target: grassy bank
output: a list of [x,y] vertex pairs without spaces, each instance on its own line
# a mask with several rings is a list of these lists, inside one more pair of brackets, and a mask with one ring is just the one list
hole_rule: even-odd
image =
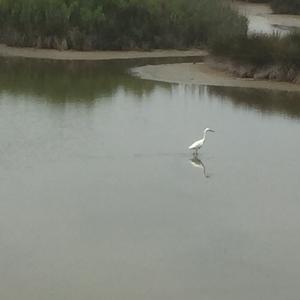
[[211,39],[215,39],[219,36],[226,36],[231,37],[245,33],[247,29],[247,22],[245,18],[240,16],[228,6],[218,0],[86,0],[0,0],[0,37],[2,42],[12,46],[28,46],[40,48],[71,49],[85,50],[98,49],[131,49],[170,48],[184,48],[207,45]]
[[211,45],[212,53],[218,56],[225,56],[237,62],[251,64],[258,66],[276,64],[280,64],[288,66],[295,66],[300,68],[300,32],[294,32],[283,37],[275,34],[273,35],[242,35],[229,40],[227,39],[219,39],[214,41]]
[[218,39],[211,44],[211,50],[214,55],[229,61],[228,68],[239,76],[261,79],[269,79],[285,81],[300,82],[300,32],[294,32],[286,36],[282,37],[278,35],[242,35],[236,38],[230,40],[226,39]]
[[[299,82],[300,62],[300,31],[295,31],[283,36],[276,34],[271,35],[255,34],[242,34],[232,39],[222,38],[213,41],[210,45],[211,52],[216,56],[222,58],[217,60],[218,65],[222,65],[221,61],[223,58],[223,66],[241,77],[251,77],[262,79],[272,79],[288,81],[294,81]],[[263,3],[269,3],[275,7],[284,6],[289,8],[291,12],[295,13],[297,3],[300,3],[300,0],[249,0],[244,2]]]

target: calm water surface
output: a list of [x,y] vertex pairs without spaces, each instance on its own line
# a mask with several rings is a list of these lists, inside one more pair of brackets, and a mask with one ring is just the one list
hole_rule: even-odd
[[[49,300],[76,299],[135,300],[139,299],[176,300],[242,300],[298,300],[300,292],[300,185],[300,95],[292,93],[198,86],[164,84],[137,79],[128,74],[128,68],[145,62],[70,63],[22,60],[0,60],[0,300]],[[192,161],[186,147],[202,135],[202,130],[208,126],[216,130],[216,134],[211,134],[198,160]]]

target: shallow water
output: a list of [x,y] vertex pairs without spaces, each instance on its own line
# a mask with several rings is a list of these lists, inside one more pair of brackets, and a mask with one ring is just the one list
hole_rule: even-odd
[[[300,259],[299,216],[300,206],[299,171],[300,121],[300,94],[291,93],[228,88],[163,84],[131,77],[128,73],[128,68],[146,61],[91,63],[38,62],[27,60],[1,60],[0,81],[0,298],[29,300],[94,299],[190,299],[231,299],[295,300],[299,298]],[[217,131],[209,136],[198,160],[193,159],[186,146],[202,135],[202,131],[207,125]]]
[[249,20],[248,29],[249,34],[272,34],[284,36],[288,34],[293,31],[298,30],[300,26],[300,19],[292,20],[289,16],[281,15],[261,15],[257,14],[259,15],[254,15],[248,16],[248,22]]
[[249,34],[275,34],[283,36],[300,27],[300,16],[296,15],[273,14],[272,10],[269,5],[263,4],[243,2],[236,2],[235,5],[240,13],[248,18],[248,27]]

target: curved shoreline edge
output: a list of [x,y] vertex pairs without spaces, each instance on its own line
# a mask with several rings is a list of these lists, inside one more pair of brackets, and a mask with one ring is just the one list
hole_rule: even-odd
[[142,51],[83,51],[67,50],[61,51],[53,49],[20,48],[16,47],[10,47],[4,44],[0,44],[0,57],[13,57],[28,58],[39,59],[62,60],[86,60],[90,61],[113,60],[131,59],[146,58],[156,58],[179,57],[203,57],[207,55],[207,51],[198,49],[182,50],[164,50]]
[[[154,65],[147,65],[131,69],[132,74],[143,79],[172,83],[179,83],[201,85],[231,87],[252,88],[269,89],[283,91],[289,91],[300,92],[300,84],[295,84],[287,82],[282,82],[267,80],[244,79],[236,77],[229,72],[215,68],[204,62],[205,63],[182,63]],[[198,49],[182,50],[164,50],[142,51],[75,51],[71,50],[63,51],[48,49],[22,48],[10,47],[0,43],[0,57],[9,57],[39,59],[73,61],[92,61],[121,60],[147,58],[190,57],[202,57],[204,58],[208,56],[208,51]]]
[[267,80],[261,80],[238,78],[232,75],[231,73],[213,68],[204,62],[195,64],[191,63],[165,64],[161,65],[148,65],[134,68],[131,70],[132,74],[142,79],[158,81],[170,83],[215,86],[249,88],[264,89],[295,92],[300,92],[300,84],[295,84],[287,82],[283,82]]

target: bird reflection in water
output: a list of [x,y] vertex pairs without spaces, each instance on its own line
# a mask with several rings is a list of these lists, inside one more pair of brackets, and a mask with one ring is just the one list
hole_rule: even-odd
[[201,159],[196,155],[195,154],[191,160],[190,158],[190,163],[196,168],[202,169],[203,171],[203,175],[205,178],[209,178],[210,176],[211,175],[207,174],[205,165]]

